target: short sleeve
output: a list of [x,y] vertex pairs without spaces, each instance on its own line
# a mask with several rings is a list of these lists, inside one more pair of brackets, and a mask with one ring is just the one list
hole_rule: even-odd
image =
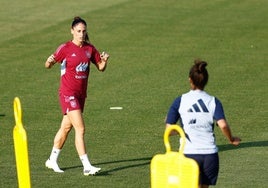
[[179,97],[175,99],[173,103],[169,109],[166,120],[167,125],[168,124],[176,124],[180,117],[180,115],[178,111],[178,110],[180,106],[181,101],[181,97]]
[[223,107],[221,102],[216,98],[215,97],[215,101],[216,107],[215,105],[214,119],[217,121],[221,119],[225,119],[225,116]]
[[57,62],[61,62],[66,58],[65,51],[66,44],[61,44],[63,45],[60,45],[57,49],[54,54],[53,54],[56,61]]
[[96,64],[100,62],[101,60],[99,51],[92,45],[92,55],[90,61],[94,64]]

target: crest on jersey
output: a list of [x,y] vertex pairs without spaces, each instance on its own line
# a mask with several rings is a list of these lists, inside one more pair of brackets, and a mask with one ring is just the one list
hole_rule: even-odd
[[91,56],[91,53],[87,51],[86,50],[86,55],[90,60]]

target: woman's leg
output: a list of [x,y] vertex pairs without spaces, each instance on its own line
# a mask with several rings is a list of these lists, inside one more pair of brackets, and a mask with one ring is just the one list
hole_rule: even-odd
[[67,138],[69,133],[70,132],[72,128],[72,124],[67,115],[64,115],[61,123],[61,127],[60,128],[56,134],[55,138],[54,139],[54,148],[61,149],[62,149]]
[[75,130],[75,145],[79,156],[84,167],[84,175],[89,175],[89,174],[93,175],[99,171],[100,169],[93,166],[91,164],[89,160],[87,155],[85,143],[84,138],[85,130],[85,126],[81,110],[75,110],[68,112],[68,114],[67,115]]
[[77,151],[79,155],[80,156],[86,154],[85,142],[84,141],[85,127],[83,119],[81,110],[75,110],[68,112],[67,116],[69,120],[73,126],[75,130],[75,144]]
[[69,119],[66,115],[64,115],[61,124],[61,126],[56,135],[54,139],[54,143],[49,159],[47,160],[45,165],[49,168],[55,170],[53,171],[61,173],[63,172],[59,167],[57,163],[57,160],[63,146],[67,138],[69,133],[72,128],[72,125]]

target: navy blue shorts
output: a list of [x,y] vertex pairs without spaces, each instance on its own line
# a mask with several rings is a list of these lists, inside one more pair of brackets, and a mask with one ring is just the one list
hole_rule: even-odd
[[199,165],[200,175],[200,184],[207,185],[216,185],[219,169],[219,160],[218,153],[214,153],[216,154],[185,154],[186,157],[194,159],[198,164]]

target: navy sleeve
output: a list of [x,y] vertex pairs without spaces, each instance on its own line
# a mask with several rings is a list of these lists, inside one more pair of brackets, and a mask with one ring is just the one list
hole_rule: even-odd
[[216,105],[214,115],[214,119],[217,121],[221,119],[225,119],[225,116],[222,104],[216,97],[215,100]]
[[168,124],[176,124],[180,117],[180,115],[178,111],[180,106],[181,98],[182,97],[179,97],[175,99],[169,110],[167,115],[166,122]]

